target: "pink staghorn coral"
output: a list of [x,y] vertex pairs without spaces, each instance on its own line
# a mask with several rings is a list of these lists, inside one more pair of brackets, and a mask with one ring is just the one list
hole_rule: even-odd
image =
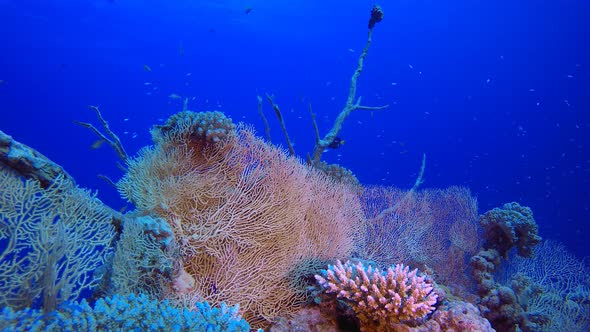
[[424,276],[417,276],[417,269],[410,271],[408,267],[401,264],[390,267],[385,271],[371,267],[366,267],[360,262],[355,265],[349,261],[343,264],[339,259],[335,265],[330,265],[327,271],[323,271],[323,276],[316,275],[315,278],[327,293],[336,293],[338,298],[346,300],[357,316],[361,324],[361,328],[365,330],[379,328],[386,328],[398,323],[414,323],[432,312],[439,296],[433,290],[433,285],[426,281]]

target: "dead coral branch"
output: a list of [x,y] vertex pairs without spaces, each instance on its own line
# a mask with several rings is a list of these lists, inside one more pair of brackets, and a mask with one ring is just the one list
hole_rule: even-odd
[[[351,84],[349,90],[349,94],[345,106],[336,119],[330,131],[320,140],[315,145],[312,155],[312,163],[314,166],[319,164],[322,154],[329,146],[338,135],[342,127],[344,120],[349,116],[352,111],[359,110],[381,110],[389,107],[389,105],[377,106],[369,106],[361,105],[361,97],[356,98],[357,92],[357,81],[363,69],[365,59],[366,59],[370,45],[372,41],[372,36],[374,25],[382,19],[383,14],[380,8],[376,5],[372,10],[372,14],[369,25],[368,38],[365,46],[359,58],[357,67],[351,79]],[[375,11],[379,11],[380,15],[377,21],[374,16]],[[317,126],[314,119],[314,127],[318,127]]]

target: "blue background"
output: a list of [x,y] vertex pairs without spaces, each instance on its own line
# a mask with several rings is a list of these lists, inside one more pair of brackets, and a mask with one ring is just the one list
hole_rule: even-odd
[[[367,24],[373,1],[281,1],[45,0],[0,0],[0,129],[35,148],[66,168],[81,186],[99,190],[99,197],[115,208],[125,205],[114,189],[95,176],[103,173],[116,180],[122,176],[116,155],[106,144],[97,150],[90,147],[98,139],[89,131],[72,123],[76,120],[99,123],[86,105],[98,105],[130,154],[150,143],[149,128],[182,109],[182,101],[168,97],[172,94],[190,98],[189,109],[197,111],[222,110],[236,121],[254,124],[261,136],[265,131],[257,111],[256,94],[273,93],[283,112],[297,153],[303,157],[312,150],[314,138],[307,106],[311,103],[323,135],[344,105],[351,76],[366,40]],[[411,187],[419,169],[422,153],[428,154],[424,187],[468,186],[478,198],[481,212],[513,200],[532,207],[543,237],[560,240],[579,256],[587,256],[590,250],[585,242],[589,219],[590,151],[590,5],[589,1],[491,0],[471,1],[387,0],[380,2],[386,17],[375,28],[373,42],[359,84],[359,94],[367,106],[391,105],[386,111],[355,111],[346,122],[340,135],[345,141],[344,147],[324,153],[324,159],[351,168],[362,183]],[[273,142],[283,143],[278,123],[266,101],[263,108],[271,123]]]

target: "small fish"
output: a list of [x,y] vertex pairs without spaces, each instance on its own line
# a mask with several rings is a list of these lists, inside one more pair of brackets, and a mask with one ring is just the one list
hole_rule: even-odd
[[246,15],[250,14],[252,12],[253,8],[249,6],[248,5],[245,9],[245,11],[244,11]]
[[179,95],[175,93],[171,93],[168,97],[171,99],[176,100],[183,98]]
[[354,49],[350,48],[347,50],[351,53],[354,53],[356,51]]
[[4,80],[0,80],[0,85],[6,84],[4,83],[7,81]]
[[179,48],[179,54],[182,58],[183,57],[185,53],[185,49],[182,41],[180,41]]
[[99,148],[104,144],[105,140],[101,139],[100,139],[96,141],[89,147],[92,149],[97,149]]
[[151,82],[144,82],[143,84],[146,86],[148,86],[152,84]]
[[344,145],[345,141],[339,137],[335,137],[332,141],[328,146],[328,147],[332,149],[336,149]]
[[146,72],[151,72],[152,70],[150,66],[146,64],[145,65],[144,63],[143,68]]

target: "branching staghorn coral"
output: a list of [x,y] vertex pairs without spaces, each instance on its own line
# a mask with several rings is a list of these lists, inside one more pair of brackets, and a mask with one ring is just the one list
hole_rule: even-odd
[[86,301],[66,303],[47,315],[38,310],[25,309],[20,311],[15,311],[10,308],[5,308],[0,313],[0,331],[32,331],[36,332],[47,331],[53,332],[68,331],[130,331],[134,332],[147,331],[190,331],[225,332],[250,332],[250,326],[239,314],[239,306],[230,307],[222,303],[219,308],[212,307],[207,303],[196,303],[192,309],[180,309],[170,305],[167,301],[158,302],[143,295],[128,294],[123,296],[119,295],[99,299],[92,306]]
[[335,294],[338,298],[346,301],[356,314],[361,324],[361,330],[372,331],[377,328],[386,330],[398,323],[415,323],[433,311],[438,297],[437,293],[433,289],[433,285],[427,281],[425,277],[417,275],[417,269],[410,271],[408,267],[401,264],[390,267],[385,271],[371,266],[365,267],[360,261],[356,264],[349,261],[343,264],[339,259],[335,265],[329,265],[328,270],[322,271],[322,275],[315,275],[316,279],[326,292]]

